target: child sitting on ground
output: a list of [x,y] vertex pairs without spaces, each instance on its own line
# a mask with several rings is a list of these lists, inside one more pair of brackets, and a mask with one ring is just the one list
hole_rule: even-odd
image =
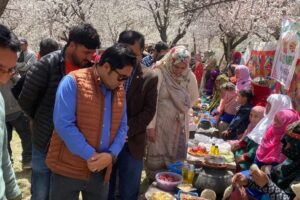
[[265,110],[265,108],[261,106],[254,106],[251,111],[249,118],[250,122],[246,130],[240,140],[237,140],[229,141],[230,145],[231,143],[231,148],[234,153],[236,162],[238,166],[238,169],[243,169],[241,170],[249,169],[250,165],[253,163],[257,146],[258,145],[253,142],[251,142],[247,136],[264,116]]
[[232,139],[239,139],[244,132],[246,130],[249,123],[249,116],[251,111],[252,105],[251,106],[252,96],[252,92],[249,90],[240,90],[237,97],[237,102],[241,105],[237,113],[229,125],[228,130],[222,132],[222,136],[225,140]]
[[239,104],[236,99],[237,95],[235,91],[235,86],[232,82],[228,82],[223,84],[222,83],[221,89],[222,95],[223,93],[222,98],[216,112],[211,114],[215,115],[216,121],[219,121],[218,126],[219,131],[222,132],[228,128],[228,126],[231,122],[237,112]]

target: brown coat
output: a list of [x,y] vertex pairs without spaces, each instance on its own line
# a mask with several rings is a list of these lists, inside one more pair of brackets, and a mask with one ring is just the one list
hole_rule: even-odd
[[[77,126],[86,139],[88,143],[96,149],[98,149],[100,143],[104,108],[104,97],[99,86],[100,80],[96,74],[96,67],[83,69],[72,72],[71,74],[75,79],[77,87],[76,123]],[[71,153],[68,149],[64,142],[54,130],[46,160],[47,166],[55,173],[64,176],[77,179],[88,180],[90,176],[90,172],[87,166],[87,161],[78,156]],[[110,138],[110,144],[111,144],[118,130],[122,116],[125,95],[124,95],[123,87],[113,92],[112,111],[111,131]],[[105,180],[108,181],[109,179],[112,165],[106,169]]]
[[157,97],[157,88],[158,78],[155,74],[151,69],[144,66],[138,65],[137,70],[134,76],[128,92],[126,97],[127,101],[127,113],[129,130],[128,131],[128,144],[130,152],[136,159],[142,159],[144,154],[146,141],[146,127],[151,121],[156,111]]

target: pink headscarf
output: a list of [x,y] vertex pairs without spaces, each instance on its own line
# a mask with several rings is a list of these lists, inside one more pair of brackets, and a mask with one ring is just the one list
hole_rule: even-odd
[[261,143],[258,148],[256,152],[256,156],[259,161],[268,164],[274,163],[274,162],[278,163],[282,163],[286,158],[281,152],[281,139],[285,132],[287,126],[292,123],[300,119],[299,115],[295,110],[291,109],[285,109],[276,113],[274,117],[278,119],[279,123],[278,125],[274,126],[274,122],[270,125],[266,131],[266,132],[262,139]]
[[[259,106],[254,106],[251,111],[249,119],[250,119],[250,123],[249,123],[247,128],[243,135],[242,134],[241,140],[243,140],[248,134],[249,133],[251,132],[258,123],[264,116],[265,111],[265,107]],[[253,118],[252,116],[251,118],[252,112],[255,116],[256,114],[256,118],[254,120]]]
[[[238,65],[235,70],[236,72],[237,81],[236,85],[236,89],[237,91],[246,90],[250,89],[251,85],[251,79],[249,70],[247,66],[243,65]],[[237,73],[239,74],[237,77]]]

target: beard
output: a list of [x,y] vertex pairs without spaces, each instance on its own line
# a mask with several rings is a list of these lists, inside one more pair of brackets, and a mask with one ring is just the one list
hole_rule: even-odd
[[90,61],[86,59],[81,61],[80,60],[74,51],[71,56],[73,64],[78,67],[81,68],[89,67],[91,62]]

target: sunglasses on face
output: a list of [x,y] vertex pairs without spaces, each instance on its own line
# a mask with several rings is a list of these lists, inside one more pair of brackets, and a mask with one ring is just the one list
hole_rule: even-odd
[[117,73],[118,76],[117,80],[121,82],[122,81],[124,81],[128,79],[129,77],[126,75],[124,75],[120,73],[115,69],[111,71],[115,71],[113,72]]

